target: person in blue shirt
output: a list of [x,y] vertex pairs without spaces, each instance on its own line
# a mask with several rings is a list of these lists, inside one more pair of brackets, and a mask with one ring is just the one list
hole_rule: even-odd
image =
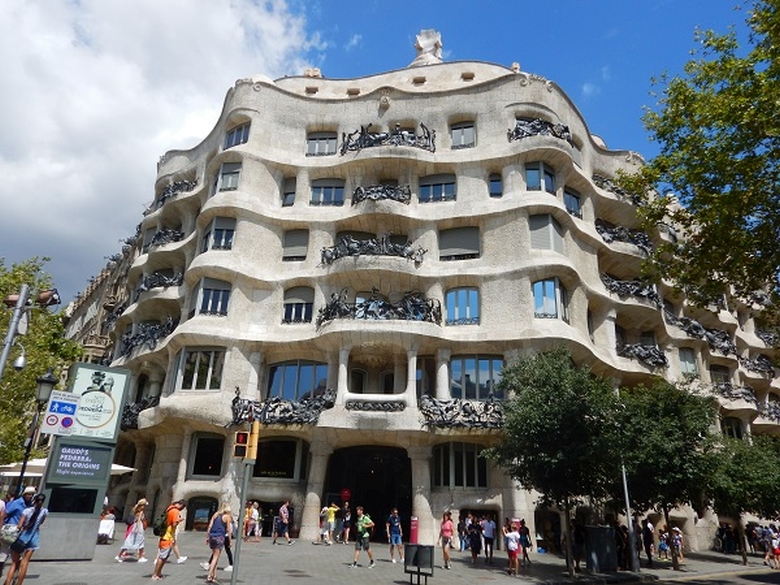
[[[32,506],[32,501],[37,489],[33,486],[29,486],[24,489],[22,496],[7,503],[5,507],[5,514],[3,520],[3,524],[16,526],[21,518],[24,510]],[[0,556],[3,560],[0,563],[0,575],[2,575],[5,563],[11,556],[10,544],[0,540]]]
[[394,556],[394,549],[397,549],[400,562],[403,563],[404,559],[402,547],[402,531],[401,522],[397,508],[393,508],[391,513],[386,522],[386,528],[389,546],[390,557],[392,563],[396,563]]

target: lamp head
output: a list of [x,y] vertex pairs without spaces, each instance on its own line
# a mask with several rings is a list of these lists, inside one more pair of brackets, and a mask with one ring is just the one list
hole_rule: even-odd
[[21,348],[21,354],[13,361],[13,366],[16,371],[20,371],[24,369],[26,365],[26,352],[24,346],[17,341],[16,342]]
[[49,368],[46,374],[36,379],[37,385],[37,400],[40,402],[47,402],[55,385],[57,384],[58,380],[53,374],[52,368]]

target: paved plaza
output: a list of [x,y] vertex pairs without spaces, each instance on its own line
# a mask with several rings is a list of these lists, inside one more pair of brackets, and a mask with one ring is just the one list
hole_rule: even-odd
[[[387,544],[372,544],[377,567],[369,570],[367,556],[361,551],[360,566],[353,569],[349,567],[354,553],[353,545],[314,545],[310,542],[298,541],[292,546],[271,544],[270,538],[263,538],[260,543],[243,543],[236,582],[244,584],[342,585],[346,582],[367,585],[396,583],[400,585],[410,583],[410,576],[405,574],[403,564],[391,564]],[[93,561],[39,561],[31,564],[25,583],[31,585],[118,585],[150,583],[157,540],[149,529],[147,539],[150,561],[144,564],[129,560],[120,564],[113,560],[122,541],[109,545],[98,545]],[[472,566],[470,553],[453,551],[451,571],[442,569],[441,552],[437,547],[434,574],[428,580],[431,585],[473,585],[476,581],[503,584],[523,582],[532,583],[571,583],[566,574],[564,561],[560,556],[549,554],[533,554],[532,565],[517,578],[506,575],[506,559],[504,551],[497,551],[494,565],[484,565],[484,557]],[[643,569],[638,576],[627,573],[579,576],[577,583],[628,582],[670,580],[701,584],[727,580],[730,575],[751,572],[757,575],[768,572],[760,557],[751,557],[747,567],[743,567],[738,557],[710,553],[688,554],[682,571],[674,573],[669,563],[658,563],[655,569]],[[173,585],[206,583],[206,573],[200,566],[209,556],[204,534],[190,532],[180,535],[180,549],[189,558],[184,564],[168,563],[164,569],[164,582]],[[230,584],[231,573],[220,570],[219,581],[224,585]],[[223,552],[220,567],[228,563]]]

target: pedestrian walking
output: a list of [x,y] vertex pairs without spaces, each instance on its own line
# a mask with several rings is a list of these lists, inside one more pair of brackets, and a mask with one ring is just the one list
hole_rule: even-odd
[[169,558],[173,550],[176,529],[181,521],[181,511],[187,506],[183,500],[177,500],[168,507],[165,512],[165,526],[160,537],[158,545],[158,552],[154,570],[152,577],[153,580],[163,580],[162,570]]
[[451,513],[448,511],[443,513],[438,540],[442,546],[444,566],[445,569],[451,569],[450,549],[452,545],[452,539],[454,534],[455,528],[451,518]]
[[505,525],[502,530],[505,538],[506,547],[509,563],[509,568],[507,572],[510,575],[518,575],[518,554],[520,546],[520,535],[518,531],[518,525],[512,521],[507,528]]
[[365,551],[369,559],[368,569],[373,569],[375,565],[372,552],[370,548],[370,540],[371,532],[375,525],[369,516],[365,514],[362,506],[356,507],[356,518],[355,523],[356,535],[355,550],[352,565],[351,563],[350,568],[358,567],[357,563],[361,549]]
[[400,516],[399,516],[397,508],[393,508],[386,522],[386,529],[389,546],[390,558],[392,563],[396,563],[396,560],[394,556],[394,549],[397,550],[399,559],[402,564],[404,561],[404,556],[402,548],[402,540],[403,536]]
[[214,513],[208,523],[206,540],[211,551],[211,556],[207,576],[207,582],[212,583],[217,580],[216,573],[221,552],[226,547],[226,542],[232,530],[232,522],[231,509],[229,503],[223,503],[220,510]]
[[276,544],[277,538],[280,536],[284,536],[288,545],[292,545],[296,542],[290,539],[289,532],[289,500],[285,500],[283,504],[279,509],[278,514],[277,529],[272,544]]
[[145,533],[148,523],[145,513],[148,502],[145,498],[141,498],[132,509],[132,514],[127,520],[128,526],[125,534],[125,538],[119,552],[115,558],[117,562],[122,563],[128,555],[137,555],[138,562],[145,563],[148,559],[144,556],[145,540]]
[[347,546],[349,542],[349,537],[352,524],[352,515],[351,510],[349,506],[349,502],[345,502],[345,503],[342,509],[342,542]]
[[22,515],[17,524],[19,535],[16,540],[10,545],[11,557],[12,562],[6,578],[5,585],[22,585],[25,578],[29,562],[34,553],[40,547],[39,534],[40,528],[48,515],[48,509],[43,506],[46,498],[45,494],[36,494],[32,500],[32,506],[23,510]]
[[531,535],[524,519],[521,519],[518,531],[520,535],[520,545],[522,553],[522,558],[519,562],[524,566],[530,566],[531,562],[529,556],[529,551],[532,545]]
[[493,564],[494,543],[496,531],[496,524],[491,515],[489,515],[484,517],[480,523],[484,540],[485,556],[485,564]]

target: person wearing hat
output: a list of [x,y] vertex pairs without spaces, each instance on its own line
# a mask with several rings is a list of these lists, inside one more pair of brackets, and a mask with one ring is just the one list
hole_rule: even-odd
[[145,514],[145,510],[148,502],[145,498],[141,498],[133,508],[129,526],[125,534],[125,539],[119,553],[114,559],[118,562],[122,563],[128,553],[138,553],[138,563],[146,563],[148,559],[144,557],[145,539],[144,532],[148,524]]
[[48,509],[43,507],[46,497],[43,493],[33,495],[32,505],[24,510],[18,522],[20,533],[16,541],[10,545],[12,563],[5,581],[5,585],[12,585],[15,579],[16,585],[22,585],[25,577],[30,559],[35,551],[39,548],[39,530],[48,515]]
[[[16,526],[22,516],[23,511],[32,505],[32,500],[37,490],[34,486],[28,486],[22,491],[22,496],[14,499],[5,506],[5,514],[2,524]],[[0,553],[3,557],[3,561],[0,564],[0,573],[1,575],[5,563],[11,555],[10,545],[4,541],[0,541]]]

